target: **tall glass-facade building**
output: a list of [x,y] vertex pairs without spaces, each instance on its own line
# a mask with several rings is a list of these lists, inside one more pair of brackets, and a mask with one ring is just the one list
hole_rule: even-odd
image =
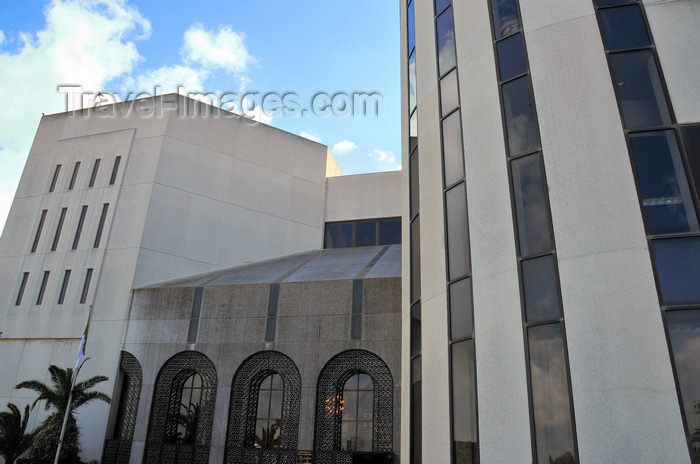
[[698,220],[700,184],[700,4],[694,0],[648,1],[622,0],[401,0],[404,179],[403,322],[402,377],[411,387],[402,389],[402,459],[412,463],[533,463],[644,462],[700,463],[700,226]]

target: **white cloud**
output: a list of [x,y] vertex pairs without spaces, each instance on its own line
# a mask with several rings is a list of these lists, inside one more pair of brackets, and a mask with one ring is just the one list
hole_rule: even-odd
[[253,57],[249,54],[244,44],[245,34],[236,32],[229,26],[219,26],[217,31],[207,31],[201,23],[195,23],[184,33],[184,43],[182,51],[186,64],[199,63],[204,69],[223,69],[240,77],[242,87],[250,81],[244,76],[249,65],[254,61]]
[[367,156],[374,160],[377,170],[382,171],[388,171],[397,170],[401,169],[401,164],[397,161],[396,157],[393,152],[386,150],[376,148],[369,152]]
[[150,23],[138,11],[123,0],[53,0],[45,9],[46,27],[38,32],[18,34],[19,48],[16,53],[0,52],[0,99],[3,103],[0,107],[0,158],[2,165],[0,172],[0,196],[13,195],[42,112],[50,113],[65,111],[66,96],[56,91],[59,85],[81,85],[88,91],[100,89],[106,82],[130,72],[141,58],[133,40],[148,38],[151,31]]
[[320,142],[322,141],[321,137],[313,133],[305,132],[307,131],[302,131],[299,135],[315,142],[321,143]]
[[357,145],[353,142],[345,140],[338,143],[334,144],[331,151],[335,154],[342,155],[357,148]]
[[3,30],[0,29],[0,46],[5,40],[5,35],[3,31]]
[[126,87],[133,92],[144,92],[153,95],[155,86],[161,86],[160,93],[164,94],[178,91],[178,87],[182,86],[188,92],[198,92],[204,89],[203,81],[210,75],[209,71],[202,69],[197,69],[184,65],[171,65],[148,71],[140,75],[135,78],[131,78],[126,81]]

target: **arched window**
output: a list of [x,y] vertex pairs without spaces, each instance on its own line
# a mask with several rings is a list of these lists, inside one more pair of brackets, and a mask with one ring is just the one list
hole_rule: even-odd
[[166,462],[190,463],[199,462],[207,462],[211,443],[217,387],[218,383],[216,371],[212,362],[206,355],[195,351],[186,351],[174,355],[163,365],[155,381],[153,399],[143,463],[148,464]]
[[301,392],[301,377],[295,364],[290,358],[282,353],[270,350],[256,353],[247,358],[238,368],[232,382],[225,455],[225,463],[258,462],[296,462]]
[[279,374],[273,374],[266,377],[262,382],[259,388],[258,394],[255,435],[254,446],[260,448],[280,448],[280,429],[281,425],[284,384],[282,378]]
[[352,453],[373,453],[376,460],[382,460],[384,456],[390,459],[393,447],[393,382],[390,370],[380,357],[366,350],[347,350],[331,358],[322,369],[318,380],[317,391],[314,439],[314,457],[317,464],[333,463],[352,458],[339,454]]
[[121,382],[121,388],[118,396],[116,421],[112,439],[106,440],[102,460],[103,464],[129,463],[137,416],[143,377],[140,362],[131,354],[122,350],[121,355],[118,378]]
[[341,420],[341,433],[340,450],[355,452],[369,452],[373,450],[372,443],[373,415],[374,385],[370,376],[363,373],[353,375],[345,382],[342,395]]

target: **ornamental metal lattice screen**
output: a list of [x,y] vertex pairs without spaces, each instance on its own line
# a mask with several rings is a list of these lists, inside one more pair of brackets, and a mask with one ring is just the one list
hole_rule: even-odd
[[102,460],[103,464],[129,464],[130,457],[143,380],[142,369],[137,359],[129,352],[121,351],[120,369],[123,373],[123,379],[122,396],[120,400],[118,415],[114,439],[106,441]]
[[[207,463],[212,434],[216,396],[218,381],[215,367],[207,355],[194,351],[185,351],[172,356],[162,367],[156,379],[144,457],[144,463],[150,464],[163,463]],[[193,373],[200,374],[202,381],[202,387],[194,439],[194,444],[180,445],[166,442],[176,431],[178,424],[173,418],[178,416],[184,383]]]
[[[295,364],[288,356],[276,351],[264,351],[253,354],[244,361],[237,370],[232,383],[227,432],[225,460],[225,464],[242,463],[295,463],[298,434],[301,394],[301,377]],[[279,374],[284,382],[283,392],[282,415],[280,427],[279,448],[269,449],[254,448],[256,417],[258,406],[258,395],[261,383],[267,377],[273,374]]]
[[[341,399],[345,382],[354,374],[368,374],[374,383],[372,450],[376,453],[391,453],[393,437],[393,381],[389,368],[380,357],[366,350],[348,350],[338,354],[326,363],[319,376],[317,387],[314,445],[315,463],[336,462],[345,462],[337,452],[340,448],[341,434],[341,420],[342,416],[339,412],[339,404],[334,404]],[[352,453],[341,453],[346,454],[345,458],[352,462]]]

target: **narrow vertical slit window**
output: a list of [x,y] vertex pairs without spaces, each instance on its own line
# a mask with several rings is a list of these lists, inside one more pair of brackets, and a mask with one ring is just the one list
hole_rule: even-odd
[[88,207],[87,205],[83,205],[81,211],[72,246],[72,250],[76,250],[78,247],[84,222],[86,215]]
[[359,279],[357,280],[353,280],[352,307],[351,324],[351,339],[362,339],[362,306],[363,284],[363,280]]
[[71,273],[71,270],[66,270],[64,276],[63,282],[61,288],[57,304],[61,305],[64,303],[67,290]]
[[60,172],[62,164],[58,164],[55,169],[49,190],[49,193],[54,192]]
[[93,268],[88,268],[86,272],[84,283],[81,294],[80,303],[80,304],[84,304],[86,303],[90,287],[91,280],[93,272]]
[[65,219],[67,208],[62,208],[54,237],[53,243],[52,244],[51,251],[56,251],[59,242],[62,229]]
[[109,205],[108,203],[103,204],[103,208],[101,213],[97,231],[93,247],[98,248],[100,244],[101,239],[107,214]]
[[15,306],[17,306],[21,305],[21,304],[26,286],[29,276],[29,272],[24,272],[22,278],[18,292],[15,304]]
[[44,224],[48,210],[42,210],[42,211],[39,223],[37,227],[37,228],[31,250],[32,253],[36,252]]
[[94,187],[99,168],[101,160],[99,158],[95,160],[92,171],[88,187],[90,188]]
[[195,343],[197,339],[199,324],[203,295],[204,287],[196,287],[194,294],[189,326],[188,335],[187,339],[188,343]]
[[117,175],[119,169],[121,158],[121,156],[116,156],[113,168],[110,179],[109,185],[114,185],[115,181],[116,181]]
[[36,303],[37,305],[41,305],[43,301],[44,296],[50,273],[50,271],[44,271],[44,272],[41,284],[37,298]]
[[69,185],[68,190],[73,190],[77,177],[81,163],[79,160],[77,163],[76,161],[74,168],[70,181]]
[[277,318],[280,284],[276,283],[270,285],[268,308],[268,313],[266,329],[265,340],[267,342],[271,342],[275,340],[276,330],[276,322]]

